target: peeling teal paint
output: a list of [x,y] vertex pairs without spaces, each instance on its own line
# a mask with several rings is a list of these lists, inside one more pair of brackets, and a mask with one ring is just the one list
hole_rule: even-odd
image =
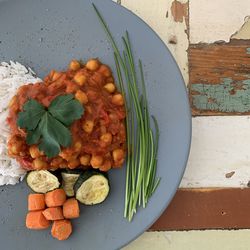
[[250,48],[248,48],[246,50],[248,55],[249,53],[250,55]]
[[[191,90],[199,93],[197,94],[193,94],[192,99],[193,107],[199,110],[209,111],[230,112],[242,112],[240,113],[250,112],[250,79],[235,82],[232,78],[223,78],[221,84],[204,84],[200,83],[191,85]],[[240,89],[234,88],[235,85],[243,87]],[[232,95],[232,90],[234,92]],[[247,77],[250,78],[250,75]],[[250,48],[249,51],[250,54]]]

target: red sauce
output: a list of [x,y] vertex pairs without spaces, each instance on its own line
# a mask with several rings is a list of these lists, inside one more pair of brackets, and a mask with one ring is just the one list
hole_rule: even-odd
[[[125,110],[122,99],[120,103],[113,97],[116,95],[120,97],[119,93],[116,88],[112,90],[106,84],[115,86],[112,74],[108,66],[102,64],[96,60],[91,60],[98,64],[94,70],[87,65],[81,65],[80,69],[74,70],[70,68],[64,72],[57,72],[52,70],[50,74],[40,83],[24,85],[18,89],[10,104],[8,122],[11,132],[8,147],[9,155],[17,160],[24,169],[40,169],[75,168],[82,167],[86,168],[90,166],[106,171],[113,167],[118,167],[123,164],[125,157],[125,153],[126,135],[124,123],[125,115]],[[83,116],[72,124],[71,129],[73,144],[67,148],[62,148],[60,154],[56,157],[49,159],[41,152],[38,149],[37,145],[28,146],[26,143],[26,131],[18,127],[16,122],[18,114],[22,109],[24,104],[28,99],[33,98],[45,106],[48,107],[52,100],[57,96],[70,93],[74,94],[76,98],[83,104],[85,111]]]

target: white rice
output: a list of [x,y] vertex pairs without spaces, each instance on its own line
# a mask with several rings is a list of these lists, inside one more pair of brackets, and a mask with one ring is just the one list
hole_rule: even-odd
[[15,94],[18,88],[22,85],[29,83],[35,83],[41,81],[41,79],[37,78],[34,72],[29,68],[27,68],[19,63],[10,61],[10,63],[4,62],[0,63],[0,185],[9,185],[7,184],[15,185],[25,177],[26,171],[22,169],[15,159],[11,159],[8,155],[7,150],[7,141],[9,134],[9,128],[6,122],[6,119],[8,115],[8,104],[10,100]]

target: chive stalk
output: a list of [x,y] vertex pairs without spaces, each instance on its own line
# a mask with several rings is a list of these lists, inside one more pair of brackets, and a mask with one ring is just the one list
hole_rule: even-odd
[[146,88],[142,64],[141,60],[138,61],[139,69],[139,77],[138,77],[130,40],[128,30],[122,38],[123,49],[121,53],[107,25],[102,16],[94,4],[93,5],[94,9],[113,48],[114,52],[114,57],[120,90],[125,100],[126,116],[127,149],[126,174],[125,200],[124,209],[124,217],[131,221],[138,207],[139,206],[146,207],[148,201],[160,183],[160,178],[156,178],[157,161],[157,157],[159,137],[159,128],[156,118],[152,115],[152,120],[154,125],[154,129],[151,127],[149,111]]

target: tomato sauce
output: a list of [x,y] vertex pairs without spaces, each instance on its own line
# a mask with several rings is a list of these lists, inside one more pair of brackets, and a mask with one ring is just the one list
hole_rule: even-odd
[[[8,151],[10,156],[16,158],[23,168],[28,169],[45,169],[54,170],[58,168],[86,168],[90,167],[97,168],[103,171],[107,171],[111,168],[120,167],[124,162],[126,150],[126,135],[124,121],[126,115],[123,97],[118,91],[115,85],[111,70],[107,65],[101,64],[97,59],[91,59],[84,66],[75,60],[72,61],[67,71],[59,72],[52,70],[48,76],[41,82],[34,84],[29,84],[21,86],[11,101],[9,107],[9,115],[7,119],[11,132],[8,144]],[[61,148],[60,154],[54,158],[48,159],[39,149],[37,145],[26,145],[26,131],[17,127],[17,121],[18,113],[23,110],[23,106],[28,99],[35,99],[47,108],[56,96],[72,93],[81,102],[84,107],[85,111],[81,119],[74,122],[70,128],[72,136],[72,145],[67,148]]]

